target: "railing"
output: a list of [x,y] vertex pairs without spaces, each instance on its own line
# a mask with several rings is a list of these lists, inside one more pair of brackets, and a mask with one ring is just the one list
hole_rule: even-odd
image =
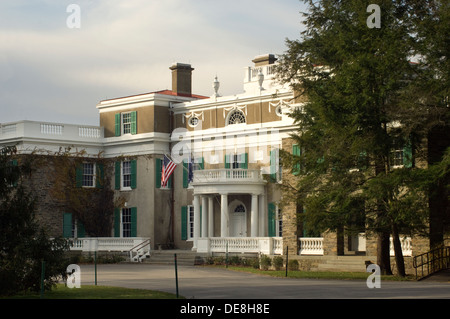
[[129,252],[130,261],[141,262],[145,258],[150,257],[150,249],[151,251],[150,244],[150,239],[148,239],[133,247]]
[[[408,256],[408,257],[412,256],[412,247],[411,238],[406,236],[401,238],[400,239],[403,256]],[[391,236],[390,239],[390,256],[395,256],[395,254],[393,242],[393,238]]]
[[107,251],[128,252],[135,247],[149,240],[148,238],[132,237],[128,238],[110,237],[90,237],[86,238],[74,238],[70,239],[71,243],[70,250],[77,251]]
[[435,249],[417,256],[413,257],[413,266],[415,269],[416,279],[418,280],[423,279],[438,271],[450,268],[450,247],[444,247]]
[[323,243],[323,238],[321,237],[300,237],[299,240],[299,255],[322,255],[324,254]]
[[201,238],[197,239],[197,252],[207,253],[214,252],[218,252],[223,253],[227,252],[236,253],[259,253],[271,255],[276,254],[282,254],[283,248],[283,242],[281,237],[211,237],[209,238]]
[[260,182],[264,181],[261,174],[261,170],[235,169],[213,169],[209,170],[195,170],[193,179],[194,183],[208,183],[215,182],[219,183],[224,182],[237,182],[241,181],[250,182]]
[[96,126],[83,126],[77,125],[42,122],[26,121],[12,123],[0,124],[0,138],[21,138],[23,137],[36,138],[40,137],[46,139],[69,140],[76,140],[89,142],[94,141],[100,141],[103,137],[103,128]]

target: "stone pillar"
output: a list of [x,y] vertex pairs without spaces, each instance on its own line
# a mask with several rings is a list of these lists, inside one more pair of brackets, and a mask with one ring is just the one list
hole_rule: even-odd
[[206,196],[202,196],[202,200],[201,221],[201,237],[204,238],[208,237],[208,227],[207,229],[208,223],[208,206],[207,202],[208,198]]
[[228,217],[229,219],[228,212],[228,194],[221,194],[221,237],[228,237]]
[[213,196],[209,196],[208,199],[208,236],[210,237],[214,237],[214,207],[213,209],[214,202],[214,198]]
[[200,195],[194,195],[194,199],[193,203],[194,209],[194,234],[193,249],[196,249],[197,247],[197,239],[199,238],[200,234]]
[[251,237],[258,237],[259,224],[258,221],[258,195],[256,194],[252,194],[251,207]]

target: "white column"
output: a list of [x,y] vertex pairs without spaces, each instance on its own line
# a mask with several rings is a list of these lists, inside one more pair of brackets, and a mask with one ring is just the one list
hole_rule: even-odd
[[208,199],[208,236],[210,237],[214,237],[214,206],[213,208],[214,202],[214,198],[213,196],[209,196]]
[[209,199],[205,196],[202,196],[202,205],[201,216],[202,214],[201,221],[201,237],[204,238],[208,237],[208,231],[207,227],[208,223],[208,208],[207,199]]
[[200,195],[194,195],[194,199],[193,203],[194,207],[194,237],[193,248],[197,249],[197,239],[199,238],[200,234]]
[[221,194],[221,237],[228,237],[228,195],[226,194]]
[[251,237],[258,237],[259,224],[258,215],[258,195],[254,194],[252,194],[251,207]]
[[266,206],[265,195],[264,193],[259,196],[259,236],[263,237],[267,236],[267,221]]

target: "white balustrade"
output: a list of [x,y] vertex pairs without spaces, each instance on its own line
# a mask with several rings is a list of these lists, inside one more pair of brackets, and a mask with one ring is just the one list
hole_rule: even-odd
[[252,253],[275,254],[281,254],[283,249],[282,238],[280,237],[212,237],[208,238],[199,238],[197,241],[197,252],[207,253],[212,252],[219,252],[223,253],[227,252],[234,253]]
[[195,170],[194,173],[194,179],[193,179],[195,183],[206,183],[215,182],[219,183],[228,182],[236,182],[240,181],[253,182],[261,182],[263,179],[260,170],[236,169],[213,169],[211,170]]
[[148,238],[133,237],[129,238],[113,237],[89,237],[87,238],[79,238],[71,239],[71,245],[70,250],[77,251],[116,251],[121,252],[128,251],[137,246],[148,240]]
[[300,237],[299,240],[300,247],[299,251],[299,255],[322,255],[324,254],[323,245],[323,238],[321,237]]
[[[410,237],[405,236],[400,238],[401,245],[403,256],[412,256],[412,250],[411,237]],[[390,239],[390,256],[395,256],[395,254],[393,242],[393,238],[391,236]]]

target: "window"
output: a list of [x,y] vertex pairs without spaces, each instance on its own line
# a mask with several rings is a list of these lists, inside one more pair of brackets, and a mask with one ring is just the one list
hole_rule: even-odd
[[275,149],[270,151],[270,181],[273,182],[281,182],[282,176],[282,168],[281,159],[279,156],[279,149]]
[[282,237],[283,223],[282,217],[282,213],[280,208],[278,208],[277,213],[277,222],[276,220],[277,226],[277,235],[278,237]]
[[226,168],[239,169],[237,168],[247,169],[248,167],[248,155],[247,153],[243,153],[241,154],[227,154],[225,160],[225,168]]
[[115,165],[115,190],[129,190],[137,188],[137,160],[128,160],[130,161],[116,162]]
[[121,209],[117,207],[114,212],[114,237],[137,237],[137,207],[125,207]]
[[122,188],[131,188],[131,162],[129,161],[127,161],[122,163]]
[[192,239],[194,236],[194,206],[188,206],[188,217],[187,215],[188,221],[188,239]]
[[137,112],[135,111],[130,111],[132,112],[123,113],[119,113],[115,114],[115,136],[120,136],[126,134],[137,134]]
[[131,234],[131,208],[123,208],[122,211],[122,237],[132,237]]
[[409,168],[413,166],[413,159],[412,146],[409,141],[405,143],[404,141],[398,139],[394,141],[393,146],[390,153],[389,161],[392,168],[404,167]]
[[95,164],[93,163],[83,163],[83,167],[82,184],[83,187],[94,187],[95,185]]
[[123,113],[122,116],[122,134],[130,134],[131,132],[131,113]]
[[72,213],[64,213],[63,216],[63,237],[66,238],[81,238],[85,237],[85,230],[83,224],[81,223],[77,220],[72,217]]
[[228,119],[228,125],[246,123],[246,121],[245,116],[243,112],[238,110],[234,110],[229,116]]
[[188,122],[189,126],[194,127],[196,127],[198,125],[199,121],[198,117],[194,116],[190,118]]

